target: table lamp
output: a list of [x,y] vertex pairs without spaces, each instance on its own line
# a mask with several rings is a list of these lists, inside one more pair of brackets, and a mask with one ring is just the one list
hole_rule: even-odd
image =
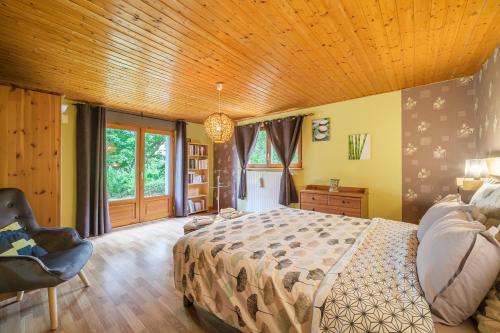
[[467,191],[474,191],[478,189],[484,182],[482,178],[488,177],[488,167],[485,159],[469,159],[465,161],[465,174],[464,178],[457,178],[457,187]]

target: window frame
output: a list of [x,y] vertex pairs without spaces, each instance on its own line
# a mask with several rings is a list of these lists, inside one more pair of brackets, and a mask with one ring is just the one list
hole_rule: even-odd
[[[283,169],[283,165],[280,163],[272,163],[271,156],[272,143],[269,137],[266,132],[266,164],[250,164],[252,163],[247,164],[247,169]],[[291,169],[302,169],[302,132],[299,137],[297,150],[298,150],[298,163],[291,163],[289,167]],[[265,129],[262,125],[259,129],[259,131],[264,131],[265,133]]]

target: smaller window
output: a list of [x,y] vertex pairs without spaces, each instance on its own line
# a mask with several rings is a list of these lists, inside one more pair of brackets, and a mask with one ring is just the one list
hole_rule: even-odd
[[[258,131],[255,145],[250,157],[249,162],[247,168],[251,169],[254,168],[284,168],[279,157],[271,143],[271,141],[268,137],[267,132],[263,128]],[[290,168],[301,168],[301,138],[299,138],[298,146],[294,154]]]

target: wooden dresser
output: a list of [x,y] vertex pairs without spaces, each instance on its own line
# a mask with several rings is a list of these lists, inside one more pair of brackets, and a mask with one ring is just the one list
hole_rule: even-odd
[[321,185],[307,185],[306,188],[300,191],[300,207],[301,209],[335,214],[356,217],[368,218],[368,188],[344,187],[339,187],[339,192],[328,192],[329,186]]

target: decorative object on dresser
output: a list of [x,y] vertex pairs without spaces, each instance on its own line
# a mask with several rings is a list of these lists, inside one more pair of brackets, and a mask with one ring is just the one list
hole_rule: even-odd
[[340,179],[330,179],[330,183],[329,192],[338,192],[339,184],[340,183]]
[[209,181],[209,164],[208,145],[199,143],[189,142],[188,147],[188,215],[208,211]]
[[330,192],[328,185],[307,185],[304,189],[300,191],[300,209],[341,215],[366,218],[368,217],[368,188],[346,187],[339,187],[337,192]]

